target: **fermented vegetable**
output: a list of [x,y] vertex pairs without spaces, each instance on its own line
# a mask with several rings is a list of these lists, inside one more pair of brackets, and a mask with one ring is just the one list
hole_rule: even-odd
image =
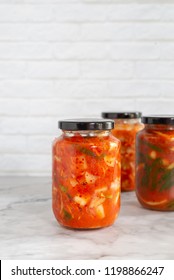
[[116,137],[121,141],[121,190],[124,191],[133,191],[135,188],[135,140],[137,132],[140,131],[143,127],[143,125],[140,120],[141,114],[140,112],[119,112],[115,113],[104,113],[101,115],[105,118],[113,118],[115,121],[115,126],[113,130],[112,129],[112,134]]
[[91,136],[89,131],[74,131],[70,133],[65,131],[62,136],[54,141],[53,146],[53,210],[57,219],[62,225],[73,228],[96,228],[111,225],[115,220],[118,214],[120,206],[120,176],[121,171],[120,156],[120,141],[105,131],[93,131],[92,136]]
[[144,207],[156,210],[170,211],[174,210],[174,126],[169,124],[157,124],[149,125],[147,124],[145,129],[138,133],[137,137],[136,152],[137,150],[136,169],[137,174],[136,177],[136,190],[137,196],[140,202]]

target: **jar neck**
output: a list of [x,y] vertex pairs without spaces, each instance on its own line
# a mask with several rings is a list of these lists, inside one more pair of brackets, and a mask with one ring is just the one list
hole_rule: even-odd
[[174,130],[174,125],[166,124],[145,124],[145,125],[144,129],[147,130]]
[[79,135],[83,137],[105,137],[109,136],[110,132],[110,130],[86,130],[80,131],[81,130],[77,131],[63,131],[63,135],[66,137],[70,137],[79,136]]
[[141,118],[136,118],[134,119],[114,119],[115,124],[131,124],[129,125],[134,124],[140,124],[141,122]]

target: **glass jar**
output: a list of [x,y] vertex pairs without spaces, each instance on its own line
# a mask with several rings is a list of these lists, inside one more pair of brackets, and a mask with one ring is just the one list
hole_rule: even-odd
[[91,119],[79,119],[75,120],[67,120],[59,121],[59,128],[63,130],[62,135],[53,142],[53,161],[52,186],[53,210],[56,218],[61,225],[72,228],[84,229],[105,227],[113,224],[118,214],[120,206],[120,176],[121,171],[120,156],[120,141],[115,138],[110,132],[114,125],[113,120]]
[[116,137],[121,141],[121,191],[131,191],[135,190],[135,140],[137,132],[143,128],[143,124],[141,122],[141,113],[139,112],[106,112],[102,113],[102,118],[107,118],[114,119],[115,123],[114,129],[112,130],[112,134]]
[[139,201],[145,208],[154,209],[152,210],[173,211],[174,209],[174,116],[147,116],[142,118],[142,122],[145,124],[145,128],[137,134],[136,145],[136,194]]

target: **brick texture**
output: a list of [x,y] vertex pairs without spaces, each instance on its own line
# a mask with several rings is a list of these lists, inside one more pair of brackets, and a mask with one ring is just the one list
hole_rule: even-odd
[[57,121],[62,118],[100,116],[101,111],[114,110],[141,110],[144,114],[153,113],[174,113],[174,0],[168,0],[30,0],[0,0],[0,154],[0,175],[41,175],[45,176],[51,174],[51,144],[53,140],[60,132],[57,128]]

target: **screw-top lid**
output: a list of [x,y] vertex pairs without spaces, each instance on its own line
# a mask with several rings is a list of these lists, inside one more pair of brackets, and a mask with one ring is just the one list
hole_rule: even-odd
[[141,112],[103,112],[102,115],[103,118],[116,119],[132,119],[141,118],[142,114]]
[[63,130],[77,131],[80,130],[110,130],[114,128],[114,122],[113,120],[95,119],[87,119],[84,118],[80,119],[72,119],[60,120],[58,123],[58,127]]
[[150,115],[148,116],[143,116],[142,118],[142,122],[145,124],[174,124],[174,115]]

